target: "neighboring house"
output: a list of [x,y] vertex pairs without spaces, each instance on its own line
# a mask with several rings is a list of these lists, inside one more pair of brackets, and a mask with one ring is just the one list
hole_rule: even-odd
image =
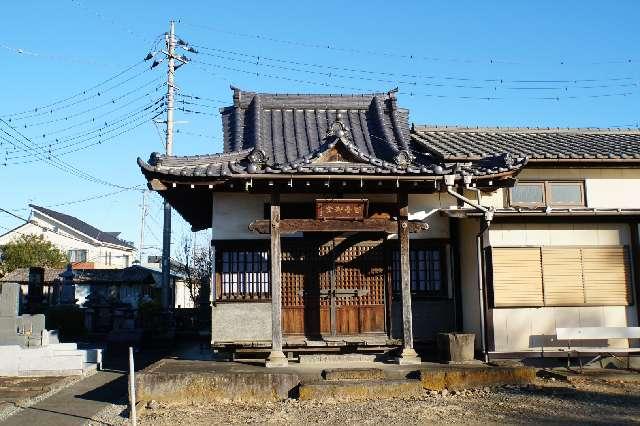
[[135,249],[132,243],[119,239],[119,232],[104,232],[75,217],[42,207],[30,204],[32,211],[28,222],[0,236],[0,246],[16,239],[25,234],[41,235],[64,253],[72,264],[74,269],[91,268],[124,268],[130,266],[133,262]]
[[[555,327],[618,327],[637,326],[640,313],[638,299],[640,280],[640,248],[638,244],[640,210],[640,131],[600,129],[458,128],[416,127],[412,133],[412,140],[445,161],[471,161],[490,152],[506,152],[514,156],[526,156],[529,162],[519,175],[515,187],[481,195],[481,204],[495,208],[493,224],[482,235],[483,261],[486,272],[485,281],[487,348],[489,352],[553,352],[553,346],[566,346],[567,342],[557,341]],[[481,333],[478,317],[478,263],[474,247],[474,235],[479,232],[480,221],[476,212],[447,211],[460,237],[463,329]]]
[[309,345],[383,345],[403,347],[401,362],[415,362],[414,342],[432,342],[437,332],[456,331],[475,332],[478,349],[494,354],[500,352],[540,353],[542,347],[562,344],[554,341],[556,326],[637,326],[638,236],[640,208],[640,131],[479,129],[409,126],[407,109],[398,108],[395,93],[360,95],[312,95],[260,94],[234,89],[234,105],[222,109],[224,153],[184,157],[153,154],[149,162],[137,160],[151,187],[164,197],[197,231],[212,227],[216,279],[213,287],[212,334],[213,345],[271,345],[270,365],[284,365],[282,348]]

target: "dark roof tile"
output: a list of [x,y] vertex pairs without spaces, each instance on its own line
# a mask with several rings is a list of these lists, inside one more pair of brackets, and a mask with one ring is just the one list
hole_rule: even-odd
[[120,246],[128,248],[134,248],[132,244],[116,237],[118,233],[102,231],[75,217],[46,208],[37,205],[29,204],[32,209],[52,218],[57,221],[62,223],[96,240],[101,242]]

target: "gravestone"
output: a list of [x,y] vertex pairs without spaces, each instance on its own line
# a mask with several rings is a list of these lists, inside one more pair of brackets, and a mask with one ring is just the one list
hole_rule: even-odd
[[30,314],[18,315],[19,311],[20,286],[16,283],[5,283],[0,285],[0,345],[17,345],[31,347],[36,347],[58,342],[56,332],[51,332],[45,328],[45,315],[41,314],[30,315]]
[[19,284],[15,283],[6,283],[1,285],[0,286],[0,317],[17,317],[19,313],[19,304],[20,288]]
[[5,283],[0,286],[0,345],[25,345],[25,339],[17,333],[19,326],[18,322],[20,287],[18,283]]

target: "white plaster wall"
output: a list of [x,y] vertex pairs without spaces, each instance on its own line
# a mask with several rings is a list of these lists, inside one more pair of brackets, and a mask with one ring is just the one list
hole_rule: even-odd
[[409,219],[423,220],[429,225],[429,229],[425,232],[411,234],[410,237],[415,239],[434,238],[449,238],[449,218],[440,214],[438,210],[456,205],[456,201],[449,194],[409,194]]
[[[253,220],[264,218],[264,204],[271,200],[268,196],[256,194],[246,194],[214,193],[213,222],[213,236],[214,240],[239,239],[268,239],[269,235],[259,235],[248,230],[248,226]],[[449,207],[456,204],[452,197],[445,195],[432,194],[430,195],[409,195],[409,210],[411,219],[421,219],[425,217],[430,229],[424,233],[411,234],[411,238],[449,238],[449,225],[448,218],[439,214],[438,209]],[[395,202],[395,194],[346,194],[344,198],[367,198],[371,202]],[[309,195],[296,195],[282,194],[281,203],[294,202],[313,202],[317,196]]]
[[[493,309],[494,342],[496,351],[510,351],[539,350],[544,347],[559,346],[566,346],[566,342],[555,342],[555,328],[560,327],[618,327],[637,326],[637,319],[634,306],[589,306],[587,307],[553,307],[531,308],[507,308]],[[612,346],[627,347],[626,341],[612,340],[608,343]]]
[[538,224],[493,224],[489,232],[489,241],[492,246],[556,246],[607,245],[630,245],[629,225],[623,223],[565,224]]
[[[544,346],[563,345],[554,341],[556,327],[573,327],[596,326],[601,327],[624,326],[637,326],[637,321],[636,304],[629,306],[544,307],[536,308],[498,308],[492,309],[495,351],[517,351],[539,349]],[[574,246],[630,245],[630,230],[627,224],[614,224],[495,224],[489,232],[491,246]],[[609,344],[618,346],[625,345],[625,341],[612,340]]]
[[236,239],[268,239],[270,235],[261,235],[249,231],[248,226],[253,220],[264,218],[264,203],[268,202],[269,197],[264,195],[225,193],[214,193],[213,208],[213,239],[217,240]]
[[175,288],[174,286],[175,295],[175,299],[174,308],[194,308],[194,303],[190,295],[189,289],[184,281],[180,280],[175,282]]
[[[81,234],[77,233],[72,230],[62,226],[55,227],[50,223],[35,216],[32,220],[36,223],[27,223],[11,232],[9,232],[0,237],[0,245],[16,240],[21,236],[27,234],[41,235],[59,249],[67,256],[68,250],[87,250],[87,262],[94,262],[94,267],[98,269],[105,268],[123,268],[131,265],[134,257],[134,250],[127,250],[99,245]],[[109,251],[111,254],[111,264],[107,264],[105,256]]]
[[241,303],[219,303],[212,307],[212,344],[223,343],[271,342],[271,303],[257,303],[243,302]]
[[480,304],[477,271],[478,266],[476,244],[476,236],[479,231],[479,220],[470,219],[460,220],[460,242],[461,294],[463,325],[463,330],[468,333],[473,333],[476,335],[475,344],[476,348],[481,348]]
[[[596,208],[640,208],[640,198],[636,194],[640,193],[640,168],[587,168],[544,169],[528,166],[517,176],[521,180],[584,180],[585,184],[587,207]],[[497,192],[501,194],[490,198],[492,203],[486,205],[492,205],[496,207],[508,207],[506,195],[508,188]]]

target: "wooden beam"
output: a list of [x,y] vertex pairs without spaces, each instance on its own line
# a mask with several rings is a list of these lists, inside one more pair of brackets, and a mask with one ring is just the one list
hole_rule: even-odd
[[270,218],[270,232],[271,236],[270,240],[271,244],[270,260],[271,293],[272,345],[271,352],[266,362],[266,367],[275,367],[286,366],[288,362],[282,350],[282,311],[281,288],[281,259],[280,216],[280,198],[279,193],[275,192],[271,195]]
[[403,349],[397,361],[402,364],[418,364],[420,361],[413,347],[412,303],[412,299],[411,292],[409,234],[408,219],[409,212],[408,207],[408,195],[405,193],[398,193],[398,207],[399,211],[397,225],[397,229],[400,248],[400,274],[401,288],[402,308],[403,330]]
[[[327,220],[305,219],[281,219],[279,230],[281,234],[288,234],[298,232],[382,232],[392,234],[398,232],[398,221],[387,219],[366,219],[361,221],[353,220]],[[269,220],[256,220],[249,224],[249,230],[261,234],[269,234],[271,229],[271,225]],[[407,221],[407,229],[409,233],[422,232],[428,230],[428,224],[417,221]]]

